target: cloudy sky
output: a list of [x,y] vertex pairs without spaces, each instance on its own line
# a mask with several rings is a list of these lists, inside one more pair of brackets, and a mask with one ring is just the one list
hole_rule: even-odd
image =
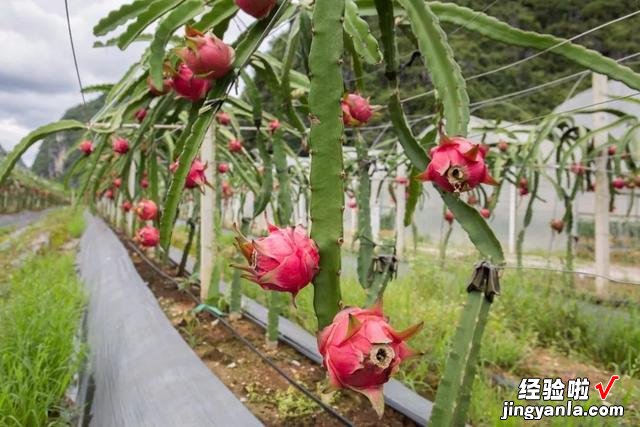
[[[2,52],[0,56],[0,143],[4,149],[10,149],[33,128],[60,118],[66,109],[81,102],[67,31],[63,0],[1,0],[0,5],[0,39],[2,43]],[[92,27],[102,16],[125,2],[125,0],[69,0],[71,23],[77,50],[81,76],[85,85],[112,82],[139,56],[142,47],[136,46],[124,52],[114,48],[93,49]],[[30,150],[24,158],[26,164],[31,164],[37,150]]]
[[[65,14],[64,0],[0,0],[0,38],[2,45],[0,56],[0,144],[6,150],[11,149],[24,136],[36,127],[59,119],[67,109],[81,102],[68,35]],[[68,0],[74,39],[82,81],[85,86],[102,83],[114,83],[122,74],[140,55],[143,47],[140,43],[134,43],[124,52],[115,47],[94,49],[91,45],[96,40],[92,33],[93,26],[110,11],[132,0]],[[37,152],[37,146],[27,152],[23,158],[27,166],[31,164]],[[237,32],[232,24],[228,35],[232,40]],[[245,23],[251,19],[243,14],[240,18]]]

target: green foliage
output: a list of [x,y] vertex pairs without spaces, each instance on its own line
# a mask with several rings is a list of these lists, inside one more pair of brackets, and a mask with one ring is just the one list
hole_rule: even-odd
[[459,66],[453,56],[453,51],[447,42],[446,36],[439,24],[438,19],[433,13],[428,5],[422,2],[416,2],[405,0],[398,0],[406,12],[417,40],[419,49],[425,59],[428,71],[438,96],[443,105],[444,117],[446,121],[446,130],[449,135],[466,135],[469,118],[469,98],[466,91],[466,85]]
[[314,35],[309,56],[309,65],[311,74],[310,83],[309,105],[311,117],[311,125],[309,141],[312,152],[310,179],[311,190],[310,217],[313,223],[311,237],[318,245],[320,256],[319,270],[314,279],[315,307],[319,328],[323,328],[330,324],[339,309],[340,293],[341,245],[343,241],[343,160],[342,149],[343,127],[340,103],[343,90],[343,82],[340,65],[343,51],[343,41],[342,24],[344,8],[344,0],[317,0],[314,7],[313,16]]
[[[21,241],[29,242],[35,233],[50,232],[52,248],[42,255],[28,259],[21,267],[11,273],[0,286],[0,389],[0,424],[4,426],[30,426],[49,425],[61,422],[65,410],[62,399],[82,359],[83,351],[74,347],[74,340],[85,301],[82,287],[76,275],[73,254],[57,252],[56,248],[73,236],[82,231],[81,214],[72,215],[70,221],[66,211],[55,215],[34,230],[25,232],[21,237]],[[17,253],[24,249],[24,245],[14,245],[10,258],[15,260]],[[2,269],[10,269],[5,264]]]
[[24,152],[38,141],[47,136],[58,132],[67,130],[84,129],[85,125],[75,120],[61,120],[61,121],[48,124],[40,127],[31,132],[20,141],[13,149],[2,161],[0,165],[0,186],[5,181]]

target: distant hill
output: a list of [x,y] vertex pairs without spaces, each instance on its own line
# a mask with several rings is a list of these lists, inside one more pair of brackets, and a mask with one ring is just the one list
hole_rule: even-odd
[[[4,158],[7,154],[7,152],[2,148],[4,147],[0,146],[0,159]],[[22,160],[18,160],[17,166],[21,168],[25,168],[25,166]]]
[[[68,153],[71,147],[82,136],[82,131],[70,131],[68,132],[62,132],[45,138],[36,157],[31,169],[36,174],[49,179],[61,179],[67,169],[78,157],[80,153]],[[80,104],[73,107],[66,111],[61,119],[74,119],[82,122],[86,122],[101,108],[104,103],[104,98],[102,96],[84,105]]]

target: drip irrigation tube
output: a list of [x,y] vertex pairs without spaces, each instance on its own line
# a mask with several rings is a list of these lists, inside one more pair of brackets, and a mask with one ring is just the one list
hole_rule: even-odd
[[[351,422],[317,397],[301,384],[291,377],[266,355],[262,352],[248,340],[234,329],[232,325],[224,319],[224,314],[214,307],[205,304],[201,304],[197,297],[187,290],[182,290],[198,305],[195,311],[206,311],[212,315],[240,341],[263,361],[271,367],[289,383],[317,404],[325,411],[338,420],[342,425],[349,426],[354,426]],[[151,268],[167,280],[179,287],[179,282],[174,278],[156,266],[154,262],[147,257],[138,247],[128,240],[126,240],[127,246],[137,253],[140,258]]]

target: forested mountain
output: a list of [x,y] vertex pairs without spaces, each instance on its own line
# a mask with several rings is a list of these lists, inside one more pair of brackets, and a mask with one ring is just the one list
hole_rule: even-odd
[[[37,174],[44,177],[52,179],[61,179],[69,166],[78,158],[80,154],[76,152],[69,152],[73,144],[75,144],[82,135],[82,131],[71,131],[69,132],[62,132],[44,139],[36,158],[32,166],[32,170]],[[65,112],[62,119],[74,119],[82,122],[86,122],[102,107],[104,100],[102,96],[84,105],[80,104],[71,108]]]
[[[570,38],[637,10],[637,0],[566,0],[560,1],[538,0],[457,0],[456,4],[485,12],[518,28]],[[582,70],[550,52],[487,76],[468,81],[467,86],[471,102],[486,100],[548,82]],[[451,24],[443,24],[463,73],[467,77],[486,72],[534,55],[537,51],[503,45]],[[472,114],[482,117],[515,121],[524,120],[550,112],[555,106],[561,103],[578,80],[574,79],[527,95],[473,109]],[[636,31],[640,20],[638,15],[577,38],[575,42],[596,50],[617,60],[640,51],[640,32]],[[72,153],[64,159],[69,147],[80,136],[78,132],[69,132],[45,139],[32,169],[40,175],[50,178],[60,177],[77,154]],[[429,91],[432,87],[420,57],[411,58],[416,50],[415,44],[402,29],[407,23],[400,21],[398,39],[401,61],[405,66],[402,72],[401,98],[405,98]],[[385,104],[389,95],[382,67],[365,67],[364,95],[371,96],[373,104]],[[86,121],[100,108],[103,99],[98,99],[83,106],[76,106],[67,111],[63,117]],[[426,96],[404,104],[407,115],[424,115],[433,112],[433,96]],[[283,56],[285,35],[274,43],[273,53],[278,59]],[[345,75],[347,90],[355,90],[353,75]],[[278,106],[268,105],[272,94],[264,92],[265,110],[273,110]],[[369,19],[370,25],[375,36],[379,34],[376,19]],[[591,81],[588,75],[580,83],[579,89],[587,88]],[[637,70],[639,57],[624,63]],[[300,56],[294,67],[301,69]],[[383,115],[377,121],[387,121]],[[258,85],[265,88],[269,85]]]
[[[456,0],[456,4],[486,13],[521,29],[551,34],[565,38],[570,38],[637,10],[639,4],[633,0],[606,1],[602,0],[569,0],[559,1],[537,0]],[[567,60],[548,52],[522,63],[487,76],[467,81],[467,88],[472,103],[493,98],[541,84],[582,71],[579,67],[570,64]],[[510,64],[536,54],[535,50],[503,45],[453,24],[443,23],[458,62],[466,78]],[[573,79],[537,92],[473,110],[473,114],[482,117],[515,121],[524,120],[547,113],[562,102],[578,79]],[[575,43],[594,49],[617,60],[640,51],[640,34],[636,29],[640,21],[640,14],[610,25],[575,39]],[[426,92],[433,89],[420,57],[412,58],[412,54],[418,50],[413,42],[402,29],[408,24],[400,20],[397,40],[401,63],[405,65],[402,72],[401,98],[405,98]],[[388,93],[382,67],[367,67],[364,82],[367,96],[371,96],[373,103],[384,104]],[[433,96],[428,96],[403,104],[407,115],[423,114],[433,112]],[[286,34],[274,44],[273,54],[277,58],[282,58]],[[344,75],[348,90],[354,90],[353,75]],[[623,63],[638,71],[638,58],[634,58]],[[379,38],[376,19],[369,19],[370,26],[375,36]],[[581,82],[578,89],[583,89],[592,83],[588,74]]]

